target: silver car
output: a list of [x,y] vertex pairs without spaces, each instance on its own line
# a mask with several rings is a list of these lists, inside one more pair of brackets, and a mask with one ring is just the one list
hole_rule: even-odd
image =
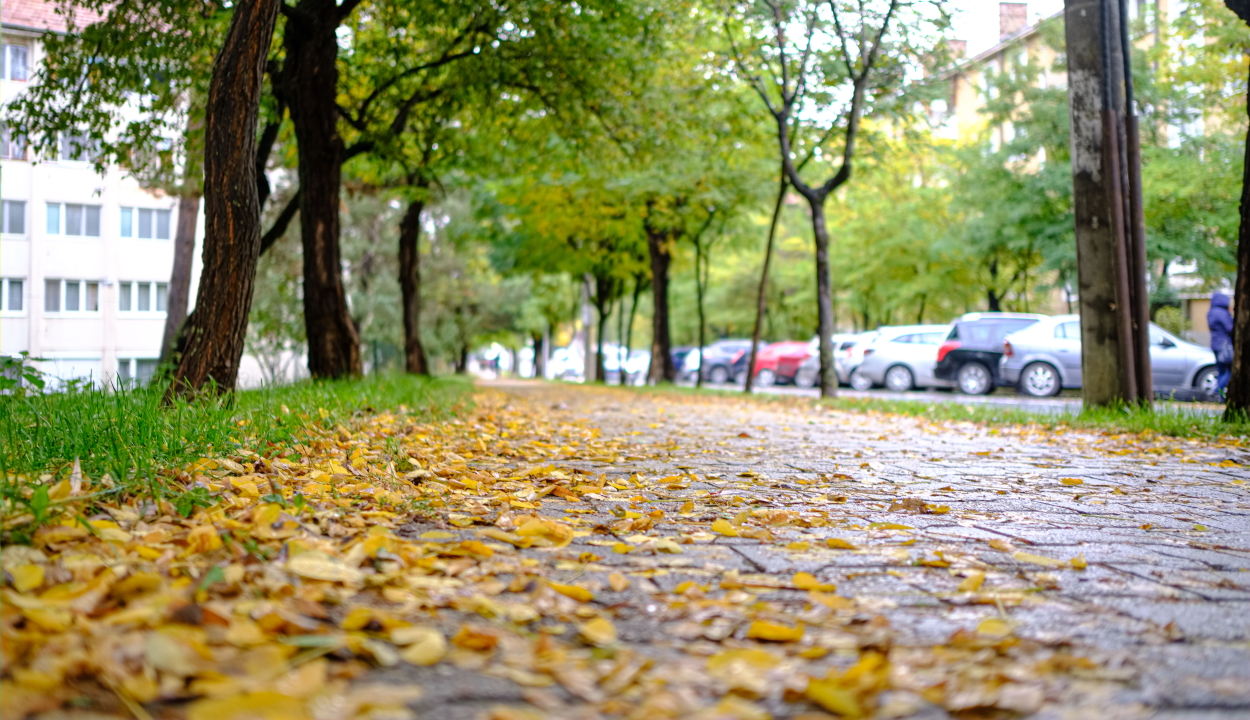
[[894,392],[904,392],[920,387],[947,387],[951,384],[934,376],[938,348],[950,331],[950,325],[913,325],[881,328],[879,334],[864,351],[863,359],[856,373],[877,387],[883,385]]
[[[832,335],[835,371],[838,383],[849,384],[858,389],[868,389],[872,385],[854,373],[863,358],[863,351],[877,334],[877,330],[864,333],[836,334]],[[818,341],[815,337],[812,342],[813,351],[800,367],[795,376],[794,381],[797,387],[812,388],[817,384],[820,368],[820,362],[818,350]],[[855,385],[858,381],[862,386]]]
[[[1024,394],[1037,397],[1056,396],[1063,388],[1080,388],[1082,384],[1082,360],[1079,315],[1061,315],[1047,318],[1005,338],[1000,374],[1005,383],[1014,385]],[[1179,389],[1194,389],[1214,393],[1216,386],[1215,357],[1210,349],[1182,340],[1152,324],[1149,337],[1153,384],[1156,391],[1168,392]]]

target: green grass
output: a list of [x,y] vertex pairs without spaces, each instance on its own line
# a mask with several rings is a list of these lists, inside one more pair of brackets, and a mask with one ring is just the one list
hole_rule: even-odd
[[1210,416],[1199,412],[1196,407],[1180,403],[1156,402],[1154,411],[1131,407],[1087,409],[1077,414],[1052,414],[1025,410],[997,404],[974,404],[846,397],[823,400],[795,395],[756,393],[748,397],[740,391],[717,389],[701,389],[683,386],[630,387],[640,393],[734,398],[769,404],[817,405],[843,411],[872,412],[921,417],[935,421],[968,421],[993,425],[1038,425],[1048,428],[1068,428],[1123,433],[1153,433],[1158,435],[1187,438],[1242,440],[1250,436],[1250,422],[1225,422],[1220,415]]
[[158,495],[167,484],[162,478],[169,470],[201,457],[222,457],[244,448],[263,455],[284,454],[305,439],[331,431],[362,414],[400,408],[423,419],[451,415],[473,387],[464,379],[430,379],[395,374],[340,381],[306,382],[164,405],[161,387],[113,391],[95,389],[0,396],[0,511],[5,515],[34,510],[40,488],[68,475],[77,460],[87,478],[101,479],[107,472],[114,484],[108,495],[138,491]]

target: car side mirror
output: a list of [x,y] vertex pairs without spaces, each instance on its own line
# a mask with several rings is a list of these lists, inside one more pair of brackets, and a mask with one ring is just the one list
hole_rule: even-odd
[[1157,344],[1161,347],[1168,348],[1174,347],[1177,345],[1169,339],[1165,337],[1164,338],[1160,338],[1160,340]]

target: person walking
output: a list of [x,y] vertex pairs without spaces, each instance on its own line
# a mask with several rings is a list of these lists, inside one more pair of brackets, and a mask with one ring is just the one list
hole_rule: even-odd
[[1212,296],[1210,308],[1207,315],[1207,322],[1210,333],[1210,344],[1216,358],[1217,382],[1216,392],[1223,398],[1230,378],[1233,356],[1233,319],[1229,310],[1230,300],[1226,293],[1218,292]]

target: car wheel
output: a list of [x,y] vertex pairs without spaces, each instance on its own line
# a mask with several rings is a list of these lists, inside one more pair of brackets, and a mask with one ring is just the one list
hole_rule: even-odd
[[723,384],[729,381],[729,373],[728,369],[722,366],[716,366],[711,369],[708,379],[715,384]]
[[988,368],[980,362],[967,362],[959,370],[957,376],[958,385],[961,391],[970,395],[981,395],[988,394],[993,387],[992,382],[992,377]]
[[888,369],[884,377],[886,387],[892,391],[897,392],[906,392],[914,389],[914,377],[909,369],[901,365],[896,365]]
[[1056,368],[1046,362],[1034,362],[1025,367],[1020,376],[1019,389],[1023,394],[1035,397],[1051,397],[1059,394],[1062,389],[1062,381]]
[[797,387],[808,389],[815,387],[818,381],[818,371],[809,368],[799,369],[795,376],[794,382]]
[[850,384],[853,389],[862,391],[871,389],[874,384],[869,378],[865,376],[857,368],[850,374]]
[[771,370],[766,368],[758,371],[754,385],[760,387],[770,387],[774,385],[776,381],[776,374]]
[[1207,367],[1200,371],[1196,376],[1193,384],[1195,388],[1209,395],[1214,395],[1218,393],[1218,371],[1213,367]]

